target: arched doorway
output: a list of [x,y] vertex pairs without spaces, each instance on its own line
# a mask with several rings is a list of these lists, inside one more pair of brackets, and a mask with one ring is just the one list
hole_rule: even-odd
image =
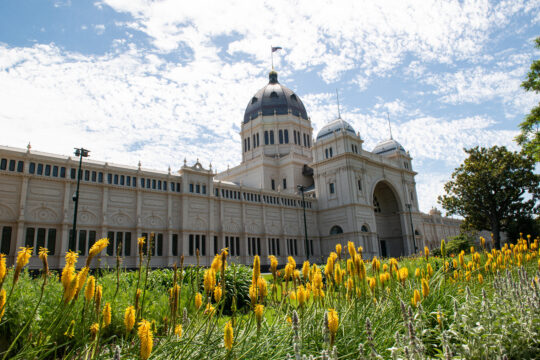
[[385,182],[379,182],[376,186],[373,193],[373,205],[378,237],[380,244],[381,256],[396,257],[401,256],[405,254],[405,250],[403,242],[403,234],[401,224],[399,204],[395,194],[391,187]]

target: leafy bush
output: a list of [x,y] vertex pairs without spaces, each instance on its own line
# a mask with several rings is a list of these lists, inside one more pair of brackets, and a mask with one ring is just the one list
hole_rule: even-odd
[[[460,253],[463,250],[467,252],[471,246],[474,246],[474,237],[468,234],[461,234],[454,237],[449,237],[447,243],[446,241],[447,257],[453,254],[456,255]],[[437,256],[442,256],[441,251],[439,246],[431,251],[432,255]]]

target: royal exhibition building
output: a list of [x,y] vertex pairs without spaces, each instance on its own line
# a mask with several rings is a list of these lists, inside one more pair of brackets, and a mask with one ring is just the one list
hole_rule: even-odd
[[[408,151],[392,138],[383,140],[371,150],[364,149],[362,139],[352,126],[339,117],[314,134],[307,111],[298,95],[278,81],[278,74],[271,70],[268,83],[249,99],[241,125],[242,163],[223,172],[217,172],[210,166],[184,161],[183,167],[165,172],[143,168],[121,165],[84,158],[81,175],[76,233],[73,237],[74,195],[76,191],[79,158],[40,152],[31,148],[0,147],[0,252],[6,255],[11,265],[20,246],[46,247],[50,250],[49,263],[52,268],[62,267],[66,250],[76,250],[83,261],[93,243],[104,236],[110,239],[109,247],[100,257],[101,266],[114,266],[116,254],[124,256],[123,267],[136,267],[138,262],[137,238],[153,233],[155,237],[151,267],[171,267],[183,254],[186,264],[195,264],[197,252],[201,266],[210,264],[214,255],[227,246],[233,262],[251,263],[253,255],[260,254],[262,265],[268,264],[268,255],[274,254],[282,264],[289,255],[301,260],[319,261],[333,250],[336,244],[351,241],[364,248],[364,257],[407,255],[425,247],[437,247],[441,239],[459,234],[460,220],[443,217],[435,208],[428,214],[419,211],[414,168]],[[32,257],[30,267],[41,267],[38,257]]]

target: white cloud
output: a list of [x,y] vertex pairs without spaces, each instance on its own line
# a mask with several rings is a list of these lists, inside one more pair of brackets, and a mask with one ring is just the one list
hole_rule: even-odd
[[105,31],[106,27],[104,24],[97,24],[93,26],[95,30],[98,35],[102,35]]

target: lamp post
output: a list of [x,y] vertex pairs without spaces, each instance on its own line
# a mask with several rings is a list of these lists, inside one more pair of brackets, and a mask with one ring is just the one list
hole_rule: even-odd
[[82,157],[88,157],[90,151],[86,149],[82,148],[75,148],[74,154],[79,157],[79,163],[77,175],[77,182],[76,191],[73,197],[73,201],[75,202],[74,207],[73,228],[69,246],[70,250],[74,250],[76,247],[76,240],[77,238],[76,234],[77,216],[78,210],[79,190],[80,182],[82,175]]
[[409,203],[406,204],[407,209],[408,207],[410,220],[411,226],[412,236],[414,248],[414,253],[416,253],[418,249],[417,248],[415,236],[414,227],[412,218],[412,214],[411,209],[412,205]]
[[306,213],[306,209],[305,211],[306,206],[304,198],[304,192],[306,189],[306,187],[302,185],[297,185],[298,190],[301,192],[302,196],[303,215],[304,221],[305,238],[305,242],[306,260],[309,260],[309,252],[308,235],[307,230]]

